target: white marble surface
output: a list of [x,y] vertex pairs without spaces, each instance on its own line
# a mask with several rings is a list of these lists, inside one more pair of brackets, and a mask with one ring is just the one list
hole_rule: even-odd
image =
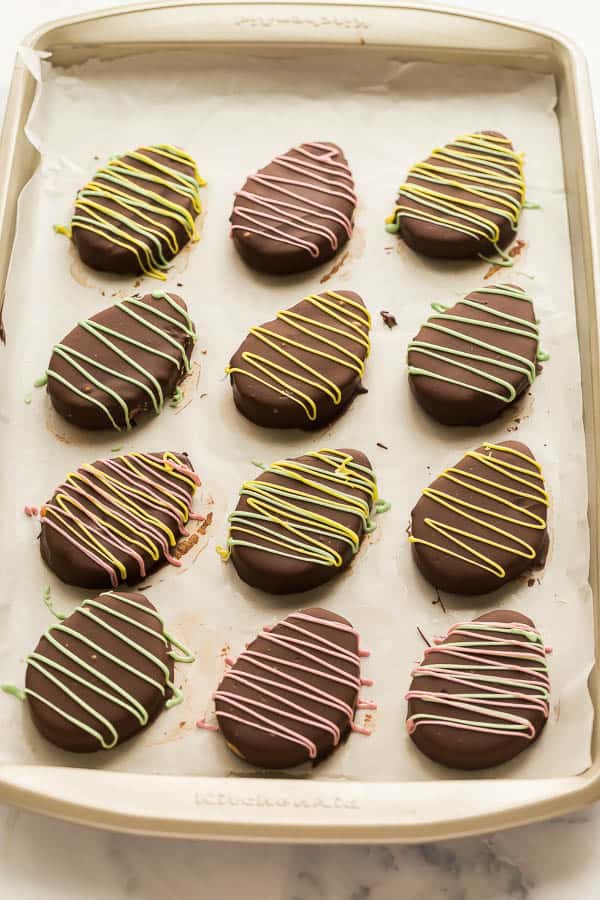
[[[324,847],[211,844],[160,840],[110,834],[59,822],[0,806],[0,899],[5,900],[121,900],[125,898],[152,900],[174,897],[207,898],[240,897],[264,900],[479,900],[589,900],[597,899],[600,882],[600,805],[565,818],[491,836],[409,847]],[[595,93],[596,116],[600,122],[600,33],[591,0],[485,0],[454,0],[453,5],[524,19],[566,32],[578,42],[588,56]],[[102,7],[102,0],[5,0],[0,38],[0,110],[4,105],[15,48],[22,36],[42,21]]]

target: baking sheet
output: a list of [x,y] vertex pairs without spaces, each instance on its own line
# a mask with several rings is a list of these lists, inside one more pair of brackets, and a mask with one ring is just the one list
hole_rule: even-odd
[[[5,474],[1,484],[4,590],[0,599],[1,680],[23,683],[25,658],[51,619],[40,597],[49,584],[56,607],[69,613],[87,592],[63,585],[43,565],[36,546],[37,523],[23,515],[24,504],[41,504],[72,467],[118,450],[187,449],[204,482],[195,508],[213,513],[213,525],[185,557],[182,569],[165,568],[145,581],[170,630],[194,649],[198,661],[177,671],[185,690],[185,703],[162,714],[152,728],[113,752],[76,757],[56,750],[35,732],[25,704],[0,696],[1,761],[98,767],[135,772],[243,776],[257,773],[228,752],[219,736],[195,729],[195,720],[212,708],[210,697],[230,652],[234,657],[261,627],[304,605],[324,605],[349,617],[372,652],[363,670],[376,684],[364,694],[378,701],[370,739],[355,735],[323,765],[286,772],[291,777],[384,780],[466,777],[439,767],[420,754],[405,735],[403,694],[424,647],[416,626],[430,638],[457,622],[501,605],[530,614],[551,646],[552,709],[546,731],[533,750],[486,774],[490,777],[545,777],[578,774],[589,765],[593,714],[586,681],[593,659],[592,600],[587,578],[589,559],[586,474],[577,342],[555,90],[553,78],[509,69],[410,63],[370,49],[317,52],[288,49],[277,51],[191,51],[142,55],[109,63],[92,61],[64,72],[41,63],[41,83],[26,132],[41,154],[41,165],[22,195],[4,314],[8,342],[1,359],[3,391],[0,400]],[[179,255],[165,286],[184,295],[198,325],[197,378],[186,386],[186,402],[128,433],[85,434],[54,415],[44,391],[31,387],[48,362],[51,346],[75,324],[121,296],[161,286],[152,279],[105,276],[87,269],[51,225],[68,222],[75,192],[104,159],[145,143],[178,143],[195,156],[206,179],[201,241]],[[532,292],[550,360],[527,398],[482,429],[447,429],[426,418],[409,394],[404,365],[406,345],[428,314],[431,301],[450,302],[480,285],[489,266],[481,261],[451,263],[420,258],[382,229],[409,165],[460,133],[487,128],[504,131],[527,153],[528,193],[543,209],[524,212],[518,237],[528,244],[512,270],[497,275]],[[322,447],[355,446],[369,453],[384,497],[393,503],[350,571],[310,594],[275,598],[249,588],[215,554],[242,481],[256,472],[250,460],[268,461]],[[481,599],[438,596],[413,565],[405,532],[410,510],[428,481],[478,443],[512,438],[528,443],[542,464],[550,494],[551,551],[545,568]],[[238,415],[222,370],[248,329],[309,293],[346,287],[360,292],[374,314],[373,349],[364,383],[369,389],[336,424],[315,434],[261,430]],[[252,272],[240,260],[227,236],[232,196],[247,174],[294,144],[307,140],[332,140],[343,146],[354,173],[359,199],[354,237],[333,263],[299,276],[275,279]],[[399,326],[389,331],[378,314],[382,308],[394,312]]]

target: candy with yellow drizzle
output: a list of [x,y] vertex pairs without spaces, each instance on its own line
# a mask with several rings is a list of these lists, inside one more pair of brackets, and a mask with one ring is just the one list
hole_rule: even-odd
[[[428,159],[411,167],[406,182],[400,186],[396,208],[386,220],[386,230],[392,233],[401,232],[406,242],[416,250],[427,255],[452,258],[479,256],[497,265],[512,266],[514,261],[504,249],[516,233],[522,208],[526,205],[523,154],[515,152],[509,139],[495,132],[478,132],[462,135],[450,144],[434,149]],[[487,256],[492,250],[498,255],[492,259]]]
[[55,573],[66,582],[84,587],[117,587],[120,582],[139,580],[163,560],[177,566],[181,564],[173,552],[179,537],[187,535],[186,522],[201,517],[191,511],[192,498],[199,480],[185,455],[168,452],[157,454],[135,452],[85,465],[69,474],[41,510],[42,527],[40,545],[42,556]]
[[173,678],[173,662],[192,663],[195,656],[166,631],[163,619],[143,594],[108,591],[94,598],[84,600],[71,616],[54,613],[58,621],[50,625],[35,649],[28,657],[25,689],[21,691],[11,685],[0,685],[4,691],[28,700],[34,723],[45,737],[60,747],[73,752],[110,750],[149,724],[163,707],[169,708],[182,702],[183,694]]
[[437,587],[457,593],[470,594],[485,593],[514,578],[544,556],[547,543],[547,511],[549,500],[540,466],[526,446],[516,442],[506,442],[499,444],[486,443],[476,450],[471,451],[455,466],[448,468],[426,489],[413,511],[410,539],[418,565],[426,578]]
[[372,512],[384,512],[390,505],[379,498],[375,477],[367,457],[359,451],[322,449],[298,458],[278,461],[267,467],[259,477],[242,485],[238,506],[229,519],[229,533],[226,546],[216,548],[224,560],[231,558],[240,576],[249,583],[272,593],[288,593],[306,590],[326,581],[348,566],[358,551],[364,534],[373,530]]
[[231,377],[234,399],[241,412],[258,425],[281,428],[299,427],[306,429],[319,427],[338,415],[360,390],[370,346],[369,336],[371,317],[360,297],[351,291],[327,291],[318,295],[309,295],[292,307],[278,312],[275,320],[251,328],[248,336],[233,356],[226,370]]
[[167,143],[144,147],[113,158],[96,172],[93,178],[77,194],[70,230],[58,225],[56,230],[72,238],[83,261],[95,269],[120,273],[142,273],[164,281],[171,260],[187,242],[199,240],[194,218],[201,212],[200,189],[205,183],[199,174],[194,159],[184,151]]

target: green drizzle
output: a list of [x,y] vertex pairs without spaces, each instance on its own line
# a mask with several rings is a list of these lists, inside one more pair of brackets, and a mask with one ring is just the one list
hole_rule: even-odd
[[45,605],[51,614],[56,618],[61,621],[66,618],[65,614],[56,611],[54,607],[51,595],[51,588],[48,584],[44,589],[42,596],[43,601]]

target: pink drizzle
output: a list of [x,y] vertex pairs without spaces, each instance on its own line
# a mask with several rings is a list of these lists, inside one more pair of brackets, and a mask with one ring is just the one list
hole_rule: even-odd
[[[483,642],[483,646],[470,647],[460,643],[443,644],[443,638],[435,638],[435,646],[425,648],[425,661],[413,670],[412,677],[432,677],[454,684],[464,685],[468,690],[451,694],[441,691],[410,690],[406,695],[406,700],[417,699],[480,715],[486,719],[497,720],[517,725],[515,729],[496,727],[493,721],[468,724],[449,716],[414,714],[407,719],[406,725],[409,735],[423,725],[441,726],[462,730],[510,736],[519,736],[531,741],[536,735],[535,726],[524,716],[506,710],[539,710],[547,719],[549,712],[548,703],[543,695],[551,689],[545,659],[551,649],[544,646],[538,631],[530,626],[521,623],[479,622],[458,624],[449,629],[448,636],[457,635],[478,643]],[[434,652],[450,658],[450,663],[427,663],[426,658]],[[520,640],[510,634],[510,628],[532,635],[533,640]],[[507,659],[522,660],[523,664],[506,662]],[[495,695],[481,698],[473,695],[480,693]],[[542,689],[536,694],[527,692]],[[451,669],[444,667],[450,665],[457,666]],[[490,679],[502,679],[501,683]]]
[[[271,654],[246,649],[236,661],[248,664],[252,671],[229,670],[223,680],[233,681],[260,694],[265,700],[243,697],[239,694],[221,688],[214,693],[213,699],[222,701],[238,712],[216,711],[217,717],[231,719],[247,726],[304,746],[310,759],[314,759],[318,753],[316,744],[292,726],[294,722],[329,733],[335,747],[341,739],[341,728],[330,718],[331,710],[344,713],[353,731],[368,735],[370,731],[355,724],[353,707],[323,687],[312,685],[299,673],[305,673],[316,676],[324,682],[337,682],[358,692],[365,680],[360,678],[360,657],[367,655],[367,651],[352,652],[317,634],[290,621],[295,619],[355,634],[358,648],[359,641],[357,632],[349,625],[324,619],[299,612],[291,615],[280,625],[294,634],[274,632],[267,626],[261,633],[261,637],[275,645],[275,651]],[[282,647],[307,660],[310,664],[288,660],[277,655],[276,647]],[[339,659],[356,667],[356,674],[351,674],[336,664]],[[361,709],[376,709],[376,704],[371,701],[358,700],[357,707]],[[317,713],[302,704],[302,700],[320,704],[322,710]],[[291,723],[290,727],[272,718],[270,714],[283,717]],[[234,665],[233,659],[227,658],[227,665]],[[282,690],[295,699],[282,696]]]
[[217,725],[212,724],[207,722],[205,718],[201,717],[196,722],[196,727],[200,729],[217,732],[219,730]]
[[[337,160],[338,150],[317,142],[313,142],[294,147],[292,152],[298,154],[299,158],[290,154],[277,156],[273,161],[282,167],[300,175],[302,179],[257,173],[248,179],[283,195],[281,199],[268,198],[251,191],[238,191],[233,211],[248,224],[232,225],[232,231],[240,230],[306,249],[314,259],[319,257],[319,247],[310,236],[319,235],[328,240],[333,251],[338,248],[338,238],[334,230],[326,225],[326,221],[334,222],[343,228],[348,238],[352,235],[353,226],[351,219],[335,207],[309,198],[292,188],[307,188],[323,195],[340,197],[355,206],[357,200],[350,168]],[[249,200],[254,206],[237,205],[237,198]],[[304,232],[305,238],[289,233],[288,229]]]

